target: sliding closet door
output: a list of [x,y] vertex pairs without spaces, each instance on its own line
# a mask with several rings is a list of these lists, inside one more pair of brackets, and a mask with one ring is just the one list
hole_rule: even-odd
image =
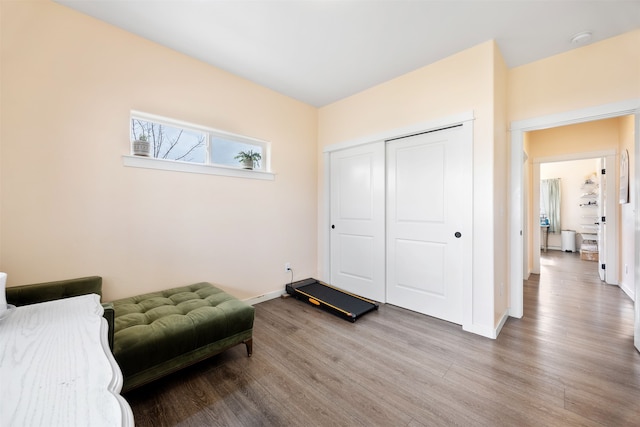
[[387,302],[395,305],[459,324],[463,323],[463,289],[465,271],[465,245],[471,245],[471,142],[464,128],[460,127],[394,140],[387,144]]
[[385,197],[384,193],[385,167],[385,141],[381,141],[348,149],[332,152],[330,157],[331,225],[331,284],[352,293],[384,303],[385,293]]

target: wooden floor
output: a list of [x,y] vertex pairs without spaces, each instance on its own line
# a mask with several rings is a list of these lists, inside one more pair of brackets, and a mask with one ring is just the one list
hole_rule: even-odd
[[275,299],[256,305],[253,357],[247,359],[244,346],[238,346],[221,355],[125,395],[131,405],[138,426],[445,426],[640,426],[640,355],[633,346],[633,303],[618,287],[602,284],[597,277],[596,262],[580,261],[579,255],[552,251],[543,255],[541,272],[524,283],[524,318],[508,320],[496,341],[461,331],[462,327],[385,304],[353,324],[292,299]]

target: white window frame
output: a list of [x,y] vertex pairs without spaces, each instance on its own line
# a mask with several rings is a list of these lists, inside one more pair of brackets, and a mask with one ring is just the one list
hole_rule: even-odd
[[[131,153],[123,156],[123,166],[179,172],[195,173],[267,180],[275,180],[275,174],[270,170],[271,150],[271,144],[267,141],[186,122],[139,111],[132,110],[129,119],[128,130],[131,125],[131,120],[136,119],[152,122],[196,132],[206,134],[205,163],[199,163],[176,160],[161,159],[152,157],[136,156]],[[241,168],[240,162],[237,167],[211,163],[211,137],[220,137],[243,143],[259,146],[262,148],[262,158],[260,162],[260,168],[251,170]]]

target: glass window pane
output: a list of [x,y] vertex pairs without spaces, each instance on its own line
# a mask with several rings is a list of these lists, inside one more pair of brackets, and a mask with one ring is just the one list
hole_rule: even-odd
[[183,161],[197,163],[206,163],[206,136],[202,133],[138,119],[132,119],[132,139],[138,138],[143,134],[151,144],[152,157],[163,159]]
[[256,169],[263,169],[263,164],[264,154],[262,146],[243,142],[239,142],[228,138],[219,137],[214,135],[211,140],[212,163],[222,165],[237,167],[241,167],[242,165],[240,161],[235,158],[241,152],[251,152],[260,154],[261,160],[257,162],[254,167]]

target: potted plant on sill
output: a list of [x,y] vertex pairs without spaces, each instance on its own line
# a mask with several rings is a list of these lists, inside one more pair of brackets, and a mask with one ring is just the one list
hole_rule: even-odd
[[150,143],[147,139],[147,137],[144,133],[139,135],[138,139],[134,140],[133,145],[133,155],[144,156],[149,157],[150,153]]
[[253,170],[254,166],[260,167],[259,161],[261,160],[261,154],[256,152],[255,154],[252,150],[247,151],[242,151],[233,158],[237,160],[242,164],[243,169]]

